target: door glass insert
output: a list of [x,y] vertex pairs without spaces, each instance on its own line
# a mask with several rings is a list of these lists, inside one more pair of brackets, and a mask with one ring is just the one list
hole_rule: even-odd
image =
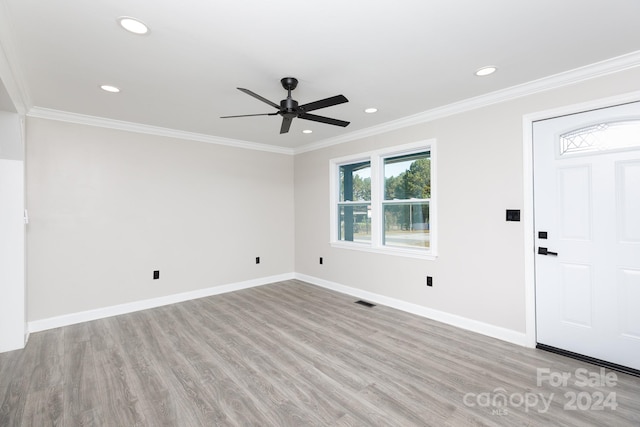
[[559,139],[561,156],[623,149],[628,148],[640,147],[640,120],[628,120],[621,121],[601,123],[573,130],[560,135]]

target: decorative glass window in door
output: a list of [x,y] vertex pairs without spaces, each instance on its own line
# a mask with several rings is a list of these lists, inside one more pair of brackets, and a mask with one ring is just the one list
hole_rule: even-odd
[[559,139],[561,156],[633,148],[640,148],[640,120],[628,120],[605,123],[600,123],[586,127],[570,131],[560,135]]

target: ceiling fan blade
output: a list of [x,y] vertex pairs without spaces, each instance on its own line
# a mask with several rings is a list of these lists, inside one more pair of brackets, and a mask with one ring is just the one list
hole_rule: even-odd
[[281,127],[280,134],[288,133],[292,123],[292,118],[283,117],[283,119]]
[[242,117],[261,116],[271,116],[279,114],[277,112],[275,113],[268,113],[254,114],[240,115],[224,116],[219,117],[221,118],[233,118]]
[[311,111],[343,103],[348,102],[348,100],[345,96],[341,95],[337,95],[332,97],[305,104],[298,107],[300,109],[306,111]]
[[272,106],[277,109],[281,109],[279,105],[263,97],[247,89],[243,88],[236,88],[239,90],[259,100]]
[[351,123],[346,121],[316,115],[312,114],[302,113],[298,115],[298,118],[313,121],[344,127],[348,126]]

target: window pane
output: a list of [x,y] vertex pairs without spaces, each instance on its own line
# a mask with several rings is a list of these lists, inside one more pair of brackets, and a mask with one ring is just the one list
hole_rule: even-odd
[[606,123],[602,123],[571,131],[561,135],[559,139],[560,143],[560,154],[565,155],[613,150],[635,147],[640,147],[640,121],[623,121]]
[[370,161],[340,166],[340,201],[371,201],[371,172]]
[[427,199],[431,197],[431,174],[430,151],[388,158],[384,160],[385,192],[385,200]]
[[370,204],[358,204],[356,205],[339,205],[339,235],[338,240],[343,241],[347,241],[371,243],[371,208]]
[[429,202],[423,203],[397,203],[384,205],[384,245],[391,246],[417,248],[430,248],[429,213]]

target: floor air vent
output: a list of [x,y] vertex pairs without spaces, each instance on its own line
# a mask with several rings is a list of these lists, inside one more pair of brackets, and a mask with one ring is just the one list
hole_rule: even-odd
[[363,306],[371,308],[371,307],[375,307],[375,304],[370,303],[362,300],[359,300],[354,303],[358,304],[363,305]]

